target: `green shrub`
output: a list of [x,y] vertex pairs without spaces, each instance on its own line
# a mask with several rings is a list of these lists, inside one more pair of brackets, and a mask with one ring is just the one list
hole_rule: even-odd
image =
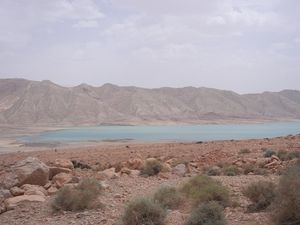
[[272,155],[276,155],[276,152],[270,149],[268,149],[264,151],[264,157],[267,158],[271,157]]
[[91,207],[93,203],[97,200],[98,195],[99,195],[102,188],[100,184],[97,180],[89,178],[83,180],[76,186],[75,187],[67,186],[64,187],[59,190],[51,204],[52,208],[55,210],[61,210],[74,211],[83,210]]
[[280,180],[276,197],[273,205],[274,209],[274,213],[273,218],[276,224],[280,225],[285,224],[291,224],[300,225],[300,159],[296,164],[287,169],[287,171],[282,175]]
[[156,203],[153,201],[145,198],[141,198],[133,201],[129,203],[125,209],[124,215],[123,216],[121,220],[121,224],[124,225],[165,225],[165,224],[164,220],[166,216],[166,212],[165,211],[160,205],[161,204]]
[[140,174],[143,176],[153,176],[158,174],[162,169],[162,165],[158,160],[154,159],[153,160],[149,160],[145,162],[141,169]]
[[240,173],[239,169],[235,166],[233,165],[229,165],[231,166],[227,166],[223,168],[223,174],[226,176],[235,176],[240,174]]
[[252,203],[248,208],[248,210],[252,212],[256,211],[260,211],[265,209],[271,204],[275,197],[275,185],[271,182],[262,181],[258,181],[258,182],[251,184],[244,189],[243,192],[246,197],[249,198]]
[[176,189],[177,188],[165,186],[158,189],[155,193],[153,197],[154,201],[160,204],[162,207],[170,209],[174,209],[178,207],[182,201],[182,198],[180,194]]
[[251,151],[249,149],[245,148],[243,150],[242,148],[239,152],[239,154],[249,154]]
[[207,202],[209,203],[204,203],[195,209],[194,210],[190,216],[184,224],[185,225],[226,225],[227,223],[224,216],[223,212],[223,208],[216,202]]
[[187,197],[191,199],[196,206],[200,203],[206,202],[213,201],[219,202],[222,206],[227,206],[229,203],[229,191],[217,181],[216,181],[209,177],[204,175],[199,175],[201,176],[196,176],[192,178],[185,184],[182,186],[181,190]]

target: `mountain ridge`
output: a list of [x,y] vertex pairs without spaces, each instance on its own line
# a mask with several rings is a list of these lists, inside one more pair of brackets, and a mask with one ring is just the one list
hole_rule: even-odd
[[179,88],[165,87],[148,89],[132,86],[120,86],[108,83],[98,87],[89,85],[84,83],[73,87],[64,87],[49,81],[34,81],[23,79],[0,79],[0,124],[29,125],[83,125],[106,124],[177,123],[200,123],[208,121],[214,122],[219,121],[250,121],[273,120],[300,120],[300,90],[283,90],[279,92],[265,92],[257,94],[239,94],[232,91],[201,87],[187,87]]

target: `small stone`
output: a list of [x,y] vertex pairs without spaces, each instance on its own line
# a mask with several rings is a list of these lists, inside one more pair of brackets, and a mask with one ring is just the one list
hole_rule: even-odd
[[26,192],[24,190],[18,187],[12,187],[10,190],[11,194],[14,196],[19,196],[24,194]]
[[71,160],[65,159],[56,159],[54,163],[54,166],[59,167],[71,169],[74,169],[74,166]]

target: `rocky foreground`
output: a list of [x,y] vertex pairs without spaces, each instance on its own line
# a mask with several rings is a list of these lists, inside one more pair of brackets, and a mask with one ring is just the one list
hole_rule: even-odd
[[[293,163],[296,159],[292,157],[283,157],[277,152],[284,152],[285,155],[300,152],[300,135],[270,139],[234,141],[223,141],[188,143],[133,144],[128,143],[99,146],[78,149],[26,152],[7,154],[0,155],[0,224],[10,225],[17,224],[105,224],[112,225],[119,219],[127,202],[136,197],[150,195],[162,185],[179,186],[192,176],[203,173],[211,175],[229,189],[231,197],[237,203],[225,208],[225,215],[229,225],[271,224],[270,213],[266,211],[255,213],[248,213],[249,200],[242,193],[243,188],[252,183],[259,180],[266,180],[276,183],[282,171]],[[88,210],[76,212],[63,211],[53,212],[50,206],[52,199],[61,188],[67,186],[75,186],[85,177],[92,177],[98,180],[104,189],[99,197],[100,206]],[[182,225],[189,214],[184,206],[174,210],[168,210],[166,223],[171,225]],[[140,176],[140,171],[144,164],[154,160],[160,161],[162,167],[158,175],[146,177]]]

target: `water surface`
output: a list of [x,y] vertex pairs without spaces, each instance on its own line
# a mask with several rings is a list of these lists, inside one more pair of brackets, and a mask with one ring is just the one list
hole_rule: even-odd
[[212,125],[149,125],[127,126],[108,126],[86,127],[78,127],[55,131],[45,132],[31,136],[23,137],[21,141],[30,142],[66,142],[89,141],[117,140],[126,139],[131,139],[141,141],[192,141],[228,140],[232,140],[260,138],[270,138],[279,136],[283,136],[291,134],[300,134],[300,122],[281,122],[279,123],[247,124],[234,124]]

